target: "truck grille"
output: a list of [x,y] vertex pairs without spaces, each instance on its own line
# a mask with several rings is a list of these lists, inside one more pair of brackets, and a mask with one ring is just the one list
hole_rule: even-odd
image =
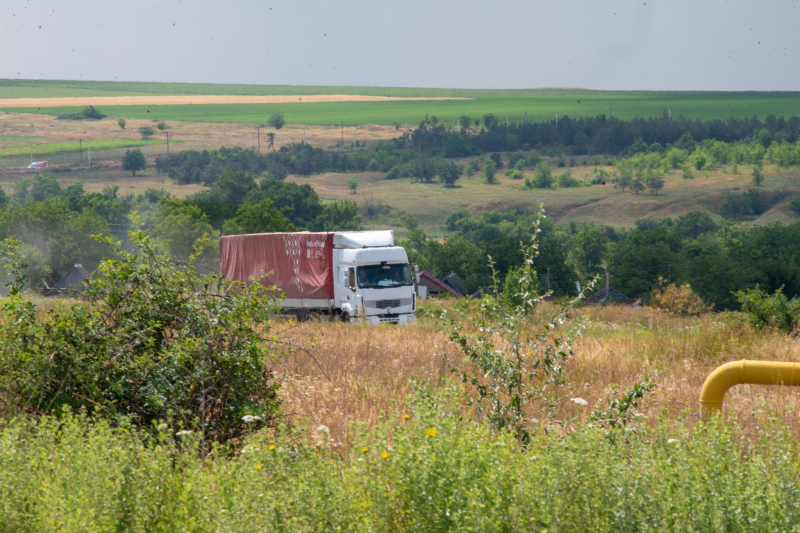
[[413,303],[411,298],[403,298],[401,299],[368,300],[364,303],[366,307],[382,309],[392,309],[405,306],[409,306]]

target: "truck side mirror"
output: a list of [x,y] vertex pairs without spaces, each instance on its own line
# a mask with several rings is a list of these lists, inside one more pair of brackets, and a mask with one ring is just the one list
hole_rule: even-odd
[[414,266],[413,264],[413,268],[415,273],[419,273],[419,269],[418,265],[415,264]]
[[349,268],[351,269],[348,269],[348,286],[351,290],[355,290],[356,281],[355,280],[355,271],[353,268]]

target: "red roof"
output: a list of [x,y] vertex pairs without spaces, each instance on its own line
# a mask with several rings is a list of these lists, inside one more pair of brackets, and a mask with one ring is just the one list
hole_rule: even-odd
[[462,295],[460,294],[451,287],[440,280],[427,271],[424,270],[419,273],[420,279],[425,278],[430,281],[434,284],[439,287],[444,291],[448,292],[457,297],[462,297]]

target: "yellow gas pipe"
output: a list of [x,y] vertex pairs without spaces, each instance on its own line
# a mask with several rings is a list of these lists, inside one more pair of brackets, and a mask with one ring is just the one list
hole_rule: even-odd
[[702,420],[708,420],[716,412],[721,411],[724,396],[728,389],[734,385],[741,384],[781,385],[800,386],[800,363],[742,360],[724,364],[715,369],[706,379],[701,390],[700,403],[700,416]]

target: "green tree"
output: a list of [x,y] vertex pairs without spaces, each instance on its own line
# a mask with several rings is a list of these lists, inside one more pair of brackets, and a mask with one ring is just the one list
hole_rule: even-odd
[[176,259],[187,260],[194,252],[194,246],[199,239],[208,238],[208,245],[199,259],[205,264],[212,264],[216,261],[215,257],[219,239],[219,232],[214,229],[209,222],[208,216],[201,211],[199,207],[176,200],[165,200],[161,209],[155,216],[153,220],[152,235],[155,242],[159,247],[172,253]]
[[754,165],[752,172],[753,182],[757,186],[761,186],[764,180],[763,171],[761,164],[756,164],[758,165]]
[[124,118],[120,117],[118,120],[118,124],[121,129],[125,129],[126,125],[126,121]]
[[685,179],[694,179],[694,175],[692,171],[691,167],[692,166],[687,163],[681,166],[682,173],[682,178]]
[[353,195],[357,194],[357,189],[359,184],[357,180],[355,179],[350,179],[348,180],[347,181],[347,186]]
[[545,189],[546,188],[551,188],[554,180],[549,164],[541,163],[536,167],[533,179],[527,182],[525,186],[531,186],[535,188]]
[[358,212],[358,206],[355,201],[344,200],[325,204],[323,206],[322,212],[309,227],[312,231],[358,231],[363,229],[362,217]]
[[483,168],[483,175],[485,180],[487,184],[492,184],[496,183],[496,174],[497,168],[493,160],[489,160],[484,163]]
[[459,122],[462,133],[466,132],[467,131],[471,128],[472,124],[472,119],[468,116],[464,114],[459,117]]
[[285,124],[285,119],[284,114],[279,112],[275,112],[267,119],[267,124],[273,127],[277,130],[282,128]]
[[453,187],[463,172],[463,167],[452,162],[442,162],[438,167],[437,172],[441,179],[445,187]]
[[630,168],[626,167],[619,169],[619,174],[615,181],[617,186],[621,188],[624,193],[625,189],[631,187],[632,182],[633,174]]
[[144,140],[151,138],[154,134],[155,133],[152,127],[150,126],[141,126],[138,130],[141,136]]
[[126,150],[126,153],[122,161],[123,170],[132,172],[132,176],[135,176],[137,171],[144,170],[146,163],[145,157],[140,149],[135,149],[133,150]]
[[648,169],[645,176],[645,182],[646,186],[651,190],[651,194],[656,194],[665,186],[665,181],[663,177],[660,173],[656,172],[651,169]]
[[499,122],[495,115],[488,113],[483,116],[483,122],[485,128],[490,130],[494,129],[498,126]]
[[156,127],[161,131],[163,131],[168,128],[168,127],[165,122],[163,120],[159,122]]
[[[800,217],[800,197],[798,197],[793,199],[789,202],[787,206],[789,210],[793,212],[795,216]],[[0,200],[0,204],[2,204],[2,200]]]
[[271,199],[266,198],[257,203],[244,203],[237,212],[235,217],[225,222],[222,233],[226,235],[237,234],[266,233],[275,232],[292,232],[298,229],[275,205]]
[[413,177],[422,182],[429,183],[432,181],[436,174],[436,165],[432,158],[423,156],[415,159],[412,165],[411,173]]

